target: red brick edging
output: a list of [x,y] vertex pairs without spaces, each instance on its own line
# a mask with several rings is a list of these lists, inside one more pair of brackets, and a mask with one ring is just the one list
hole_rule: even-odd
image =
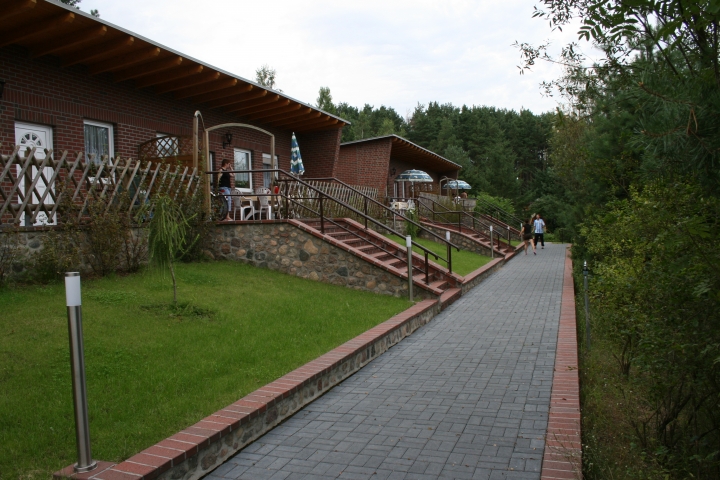
[[427,299],[413,306],[329,352],[248,395],[223,409],[210,415],[199,422],[118,464],[98,461],[98,468],[90,472],[75,474],[71,465],[53,474],[55,479],[68,478],[91,480],[195,480],[207,474],[234,454],[377,357],[421,326],[429,322],[440,310],[439,300]]
[[575,306],[575,295],[572,271],[572,262],[569,248],[565,260],[559,329],[548,423],[541,475],[541,480],[564,479],[582,479],[581,419],[577,338]]

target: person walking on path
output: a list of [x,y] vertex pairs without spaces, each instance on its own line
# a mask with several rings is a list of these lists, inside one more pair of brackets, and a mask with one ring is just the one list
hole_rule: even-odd
[[535,234],[534,241],[534,246],[533,244],[534,252],[539,241],[542,244],[541,248],[544,249],[544,243],[545,223],[542,218],[540,214],[537,214],[534,223],[534,230]]
[[531,224],[532,218],[529,221],[524,223],[522,227],[521,233],[525,251],[525,255],[527,255],[528,245],[529,241],[532,247],[533,254],[536,255],[535,247],[535,243],[533,241],[532,228],[533,228]]

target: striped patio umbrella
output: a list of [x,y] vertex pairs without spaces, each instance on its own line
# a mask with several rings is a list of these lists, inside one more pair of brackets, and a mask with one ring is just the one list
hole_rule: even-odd
[[293,131],[291,145],[291,173],[298,175],[302,175],[305,171],[296,137]]
[[469,189],[473,188],[466,182],[462,180],[451,180],[446,183],[443,187],[444,188],[448,188],[457,190],[458,189]]
[[420,170],[411,169],[403,172],[395,177],[396,182],[406,182],[421,183],[429,183],[434,181],[431,176],[425,172]]

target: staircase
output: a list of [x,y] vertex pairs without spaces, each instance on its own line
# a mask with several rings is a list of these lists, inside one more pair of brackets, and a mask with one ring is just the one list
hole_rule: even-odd
[[443,223],[439,222],[434,222],[425,218],[421,218],[421,222],[427,226],[450,231],[456,235],[460,235],[488,249],[492,248],[497,255],[505,256],[515,251],[515,247],[505,241],[499,241],[498,236],[493,236],[493,243],[491,248],[489,234],[482,231],[477,231],[465,226],[460,227],[456,224]]
[[[337,247],[342,249],[380,268],[397,277],[407,280],[408,276],[407,253],[406,248],[353,220],[346,218],[324,219],[324,230],[319,219],[294,219],[289,222]],[[428,260],[426,264],[425,252],[418,253],[413,251],[413,285],[428,293],[433,297],[439,297],[443,302],[460,294],[460,286],[463,278],[450,272],[445,268]]]

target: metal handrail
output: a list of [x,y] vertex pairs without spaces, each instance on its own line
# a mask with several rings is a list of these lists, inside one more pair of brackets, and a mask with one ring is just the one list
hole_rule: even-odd
[[[496,205],[489,202],[481,198],[476,198],[477,202],[478,202],[492,209],[513,221],[517,224],[523,224],[522,220],[514,215],[504,210]],[[511,222],[504,222],[509,226]],[[498,214],[498,219],[500,216]]]
[[[463,227],[477,234],[485,234],[476,230],[475,227],[476,222],[485,227],[489,233],[490,226],[482,222],[473,215],[463,210],[452,210],[440,203],[426,197],[422,197],[423,201],[428,201],[444,209],[446,211],[436,211],[434,207],[431,209],[422,202],[418,202],[420,208],[424,208],[433,214],[433,222],[435,222],[435,215],[458,214],[458,218],[457,223],[447,221],[446,224],[449,225],[457,226],[460,233],[464,233],[462,231]],[[507,246],[511,247],[512,246],[510,238],[511,231],[508,227],[506,231],[508,239],[506,239],[498,235],[498,248],[500,248],[501,240],[507,243]],[[473,224],[472,228],[462,223],[463,216],[470,217],[472,220]],[[443,223],[439,223],[441,226]]]
[[[327,221],[348,233],[356,237],[367,241],[374,247],[399,260],[406,261],[406,259],[389,251],[367,238],[361,237],[358,233],[353,231],[329,218],[328,217]],[[315,197],[288,197],[289,201],[296,203],[298,206],[318,215],[322,215],[322,200],[320,201],[321,207],[321,212],[317,212],[308,206],[297,202],[297,200],[315,200]],[[410,266],[412,270],[417,270],[425,274],[425,283],[429,285],[429,274],[428,251],[424,251],[425,257],[425,270],[412,264]],[[321,230],[324,234],[324,226],[321,222]],[[430,251],[434,255],[436,259],[440,259],[437,255]]]
[[[353,187],[334,177],[327,177],[325,178],[309,178],[306,180],[327,181],[334,181],[348,188],[354,192],[364,197],[378,206],[384,209],[392,215],[398,215],[397,212],[378,201],[364,194]],[[419,228],[454,248],[456,248],[459,252],[460,247],[456,245],[439,235],[426,228],[421,224],[413,221],[402,215],[405,219],[405,220],[415,225]]]
[[[325,219],[322,206],[324,196],[365,219],[367,229],[367,222],[369,221],[399,237],[403,238],[403,235],[372,217],[360,211],[340,200],[327,194],[321,190],[300,179],[281,169],[253,169],[249,170],[229,170],[209,171],[205,173],[208,175],[215,175],[225,173],[233,174],[238,173],[280,173],[288,178],[279,181],[287,182],[294,181],[319,194],[320,208],[320,212],[316,212],[308,207],[299,203],[287,195],[279,194],[285,199],[286,205],[285,204],[286,217],[289,210],[289,202],[292,201],[302,207],[320,216],[321,226],[321,233],[324,233],[324,223]],[[416,247],[425,252],[426,266],[426,270],[428,263],[428,255],[432,255],[437,260],[441,260],[447,263],[449,273],[452,273],[452,265],[450,251],[450,245],[459,251],[459,247],[444,239],[442,239],[448,246],[448,259],[442,257],[411,239],[411,244]],[[375,203],[392,212],[393,211],[373,199],[366,196],[360,192],[346,184],[338,180],[338,182],[348,187],[362,196]],[[428,230],[423,226],[411,221],[411,222],[424,230]],[[432,232],[431,233],[438,238],[442,238]]]

